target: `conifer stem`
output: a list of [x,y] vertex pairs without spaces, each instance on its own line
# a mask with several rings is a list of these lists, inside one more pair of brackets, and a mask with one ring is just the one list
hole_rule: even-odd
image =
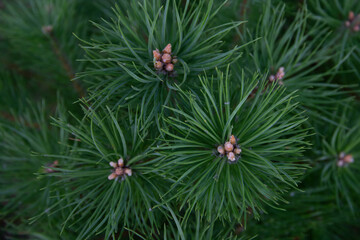
[[[52,32],[48,34],[49,35],[53,49],[53,51],[57,57],[70,80],[72,80],[75,78],[75,74],[72,67],[64,53],[61,50],[58,41]],[[86,95],[85,91],[78,82],[77,83],[75,79],[73,82],[73,85],[80,98],[84,97]]]
[[[7,112],[0,112],[0,116],[4,119],[5,119],[11,122],[16,122],[16,121],[15,117]],[[40,125],[38,123],[34,122],[36,123],[32,123],[26,122],[24,123],[26,127],[34,128],[36,129],[40,129]]]

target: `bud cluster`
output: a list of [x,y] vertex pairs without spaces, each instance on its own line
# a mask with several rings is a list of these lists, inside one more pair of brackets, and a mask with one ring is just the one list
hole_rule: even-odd
[[48,25],[44,26],[41,28],[42,32],[44,35],[48,35],[52,34],[53,30],[53,26],[51,25]]
[[279,85],[283,85],[283,83],[282,79],[284,78],[285,74],[285,68],[283,67],[281,67],[277,70],[279,71],[275,74],[277,75],[271,75],[269,78],[269,80],[272,84],[272,82],[277,81],[277,82]]
[[359,32],[360,30],[360,14],[359,14],[355,16],[354,12],[352,11],[350,11],[348,16],[348,20],[345,22],[345,26],[348,28],[352,29],[355,32]]
[[51,173],[56,172],[53,168],[59,167],[58,166],[59,164],[58,160],[55,160],[53,163],[49,164],[48,163],[46,169],[45,167],[45,172],[47,173]]
[[116,162],[109,162],[110,166],[114,168],[112,171],[112,172],[108,177],[109,180],[113,180],[114,179],[118,180],[123,180],[127,177],[125,176],[131,176],[132,174],[132,170],[128,167],[124,165],[124,161],[121,157],[116,164]]
[[349,164],[354,162],[354,159],[352,155],[350,154],[346,154],[343,152],[342,151],[339,155],[337,163],[338,168],[339,167],[344,167],[349,165]]
[[221,155],[219,156],[225,156],[225,154],[230,162],[234,162],[239,158],[242,151],[240,147],[238,146],[236,138],[233,136],[235,135],[231,135],[230,139],[223,145],[219,145],[217,148],[217,152]]
[[157,49],[153,51],[154,63],[154,68],[158,71],[164,73],[172,73],[174,70],[174,66],[178,61],[177,57],[176,56],[172,56],[172,45],[169,43],[163,50],[160,54],[160,51]]

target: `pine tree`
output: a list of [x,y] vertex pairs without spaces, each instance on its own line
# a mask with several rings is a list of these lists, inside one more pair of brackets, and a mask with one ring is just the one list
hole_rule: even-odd
[[0,239],[242,239],[357,239],[360,228],[359,216],[360,198],[360,87],[360,0],[324,0],[302,1],[274,0],[120,0],[87,1],[83,0],[2,0],[0,4],[0,80]]

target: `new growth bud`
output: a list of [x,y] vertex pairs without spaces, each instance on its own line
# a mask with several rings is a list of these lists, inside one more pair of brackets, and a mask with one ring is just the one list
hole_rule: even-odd
[[110,162],[109,165],[114,168],[118,167],[118,164],[114,162]]
[[117,162],[110,162],[109,165],[114,168],[113,169],[112,172],[108,177],[109,180],[118,179],[123,180],[127,177],[125,176],[132,176],[132,170],[128,167],[124,165],[124,161],[123,158],[119,158]]
[[218,153],[222,155],[226,154],[225,153],[224,147],[221,145],[219,145],[217,149]]
[[172,73],[174,70],[174,66],[178,61],[179,60],[175,57],[177,56],[172,56],[172,45],[169,43],[163,50],[160,54],[160,52],[158,49],[154,50],[153,53],[154,68],[159,72],[164,73]]
[[343,167],[347,166],[355,161],[354,160],[354,159],[352,155],[350,154],[346,154],[343,152],[342,151],[339,155],[337,162],[337,166],[339,167]]
[[165,68],[166,70],[166,71],[170,72],[173,71],[174,67],[174,65],[170,63],[168,64],[167,64]]
[[238,145],[237,144],[237,140],[235,136],[233,135],[231,135],[229,139],[229,141],[225,142],[224,145],[219,145],[217,148],[217,152],[219,153],[219,157],[224,157],[226,153],[226,157],[229,161],[229,163],[233,163],[234,162],[239,158],[242,151]]
[[42,29],[43,34],[48,35],[50,35],[53,31],[53,26],[51,25],[46,25],[48,26],[43,26]]
[[172,61],[170,54],[165,53],[167,54],[163,54],[162,58],[162,62],[165,64],[167,64],[171,63],[171,59]]
[[233,162],[234,161],[236,160],[235,155],[233,152],[229,152],[227,156],[229,160]]
[[123,167],[124,166],[124,162],[123,158],[120,158],[118,161],[118,165],[119,167]]
[[350,11],[348,17],[349,21],[353,21],[355,17],[355,15],[353,11]]
[[170,54],[172,53],[172,45],[170,43],[163,49],[163,53]]
[[160,61],[156,61],[154,65],[155,69],[160,70],[163,68],[163,63]]
[[153,51],[154,60],[156,61],[160,61],[161,57],[161,55],[158,49],[157,49]]
[[355,13],[352,11],[350,11],[348,15],[348,19],[349,20],[345,21],[345,26],[350,29],[354,32],[359,32],[360,30],[360,14],[359,14],[355,16]]
[[234,151],[235,154],[239,155],[242,151],[240,148],[235,148]]
[[234,145],[238,142],[236,142],[236,137],[235,139],[234,135],[231,135],[230,139],[230,143],[233,145]]
[[114,173],[112,173],[108,176],[108,180],[112,180],[116,178],[118,176]]
[[276,81],[279,85],[283,85],[283,81],[281,81],[285,76],[285,69],[284,67],[280,67],[275,75],[270,75],[269,80],[270,84],[271,83]]
[[226,152],[230,152],[233,151],[234,147],[233,144],[232,144],[229,142],[225,142],[224,147],[225,145],[225,150]]

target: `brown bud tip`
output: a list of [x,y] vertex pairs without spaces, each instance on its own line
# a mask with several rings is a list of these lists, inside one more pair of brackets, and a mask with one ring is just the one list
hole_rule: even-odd
[[285,68],[284,67],[280,67],[279,70],[279,72],[283,73],[285,70]]
[[115,174],[119,176],[119,175],[123,175],[124,171],[123,168],[119,167],[115,169]]
[[359,32],[360,30],[360,26],[359,25],[356,25],[356,27],[355,25],[353,29],[355,32]]
[[42,29],[43,34],[48,35],[51,33],[52,33],[53,29],[53,26],[51,25],[46,25],[48,26],[43,26]]
[[131,176],[132,176],[132,170],[130,168],[126,168],[124,172],[125,172],[126,175]]
[[123,167],[124,166],[124,162],[123,158],[120,158],[118,161],[118,165],[119,167]]
[[167,64],[165,68],[166,70],[166,71],[170,72],[173,71],[174,67],[174,65],[170,63],[168,64]]
[[163,68],[163,63],[160,61],[156,61],[154,65],[155,69],[160,70]]
[[349,155],[346,155],[343,159],[344,162],[349,163],[353,163],[354,161],[354,159],[352,155],[348,154]]
[[157,49],[153,51],[153,56],[156,61],[159,61],[161,59],[161,55],[158,49]]
[[220,154],[224,155],[225,153],[224,147],[221,145],[220,144],[217,148],[217,150]]
[[346,27],[350,27],[351,24],[350,21],[346,21],[345,24]]
[[236,139],[234,135],[231,135],[230,139],[230,143],[234,145],[236,144]]
[[355,16],[354,12],[352,11],[350,11],[348,17],[349,20],[352,21],[354,20]]
[[172,46],[170,43],[163,49],[163,53],[170,54],[171,54],[172,50]]
[[175,57],[173,57],[172,62],[173,64],[177,64],[178,63],[178,59]]
[[240,148],[235,148],[234,151],[235,154],[239,155],[242,151]]
[[114,173],[112,173],[108,176],[108,180],[112,180],[116,178],[118,176]]
[[340,160],[341,159],[345,157],[345,153],[343,152],[342,151],[339,155]]
[[272,74],[269,78],[270,83],[271,82],[275,81],[275,76],[273,75]]
[[236,160],[235,155],[233,152],[229,152],[227,155],[228,159],[231,161],[235,161]]
[[234,145],[229,142],[226,142],[224,146],[225,147],[225,151],[228,152],[229,152],[233,151],[234,147],[232,146]]
[[171,59],[171,55],[166,53],[167,54],[163,54],[162,58],[162,62],[166,64],[171,63],[172,57]]

